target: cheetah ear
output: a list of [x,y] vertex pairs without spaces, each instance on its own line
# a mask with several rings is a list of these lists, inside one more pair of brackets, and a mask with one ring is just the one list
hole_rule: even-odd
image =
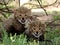
[[28,8],[27,12],[30,13],[31,13],[31,9]]
[[13,13],[16,13],[18,8],[17,9],[13,9]]
[[31,11],[31,9],[27,10],[30,11]]
[[46,28],[46,24],[42,24],[42,27],[45,28]]

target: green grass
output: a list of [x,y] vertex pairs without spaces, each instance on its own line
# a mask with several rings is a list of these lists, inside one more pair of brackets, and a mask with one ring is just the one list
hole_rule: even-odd
[[30,40],[27,44],[27,40],[26,42],[27,39],[25,38],[27,37],[22,34],[18,36],[16,36],[16,34],[13,36],[8,37],[7,33],[4,31],[3,38],[2,37],[3,42],[2,40],[1,45],[60,45],[60,29],[50,30],[48,27],[47,29],[48,31],[45,35],[45,39],[48,39],[52,41],[52,43],[50,42],[44,42],[46,41],[42,42],[38,42],[40,41],[36,42],[35,40],[31,42]]

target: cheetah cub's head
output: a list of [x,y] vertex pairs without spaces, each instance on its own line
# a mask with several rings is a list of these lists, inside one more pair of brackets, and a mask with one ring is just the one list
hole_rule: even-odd
[[29,9],[25,7],[21,7],[17,9],[16,9],[14,13],[14,15],[17,21],[18,21],[22,24],[25,24],[27,22],[28,18],[31,14],[31,9]]
[[33,37],[38,38],[43,34],[44,34],[44,33],[46,26],[46,25],[38,21],[35,21],[29,24],[29,31],[27,30]]

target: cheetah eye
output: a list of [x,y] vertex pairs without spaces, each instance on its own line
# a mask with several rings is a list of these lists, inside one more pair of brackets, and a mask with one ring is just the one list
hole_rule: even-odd
[[21,15],[20,14],[20,16],[21,16]]
[[38,29],[41,30],[41,27]]
[[32,29],[35,30],[35,28]]
[[25,16],[27,16],[26,13]]

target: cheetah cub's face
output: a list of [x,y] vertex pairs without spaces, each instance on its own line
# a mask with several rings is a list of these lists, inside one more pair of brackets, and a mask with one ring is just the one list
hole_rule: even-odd
[[27,22],[28,18],[31,14],[31,9],[29,9],[25,7],[20,7],[20,8],[16,10],[14,16],[15,14],[15,18],[22,24],[25,24]]
[[38,21],[34,21],[36,22],[33,22],[30,24],[29,31],[33,37],[34,36],[35,38],[39,38],[44,32],[45,28],[45,24],[43,24],[40,22]]

